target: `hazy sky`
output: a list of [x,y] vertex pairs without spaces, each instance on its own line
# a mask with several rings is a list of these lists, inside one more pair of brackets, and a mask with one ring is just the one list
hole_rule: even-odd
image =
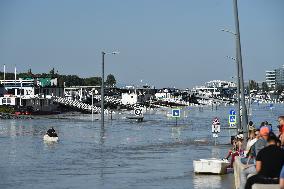
[[[113,73],[116,77],[119,83],[127,84],[144,82],[159,87],[192,87],[214,79],[231,80],[235,73],[235,64],[224,56],[235,56],[235,44],[234,38],[231,34],[219,31],[223,28],[234,30],[234,21],[232,0],[93,0],[0,0],[0,63],[2,72],[5,63],[7,71],[13,72],[15,64],[20,72],[25,72],[31,67],[33,72],[47,72],[53,67],[61,73],[68,74],[76,74],[83,77],[99,76],[101,71],[101,51],[120,51],[119,55],[106,57],[105,62],[106,74]],[[281,67],[284,62],[284,0],[239,0],[239,12],[245,80],[252,79],[260,81],[264,80],[265,70]]]

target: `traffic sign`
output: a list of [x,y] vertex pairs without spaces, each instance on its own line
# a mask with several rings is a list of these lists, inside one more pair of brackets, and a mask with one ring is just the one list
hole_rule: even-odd
[[229,115],[229,124],[236,124],[236,115]]
[[213,138],[218,138],[218,134],[217,133],[213,133]]
[[137,109],[134,110],[134,114],[137,116],[143,115],[142,114],[142,109],[137,108]]
[[220,133],[220,122],[218,118],[217,117],[213,119],[212,124],[212,129],[213,137],[216,138],[219,136],[214,134]]
[[214,118],[213,122],[212,120],[212,125],[220,125],[220,122],[218,118],[216,118],[218,117]]
[[212,125],[212,133],[220,133],[220,124],[216,125]]
[[236,111],[234,110],[230,110],[230,113],[228,114],[232,115],[236,115]]
[[172,117],[179,118],[180,116],[180,109],[172,109]]

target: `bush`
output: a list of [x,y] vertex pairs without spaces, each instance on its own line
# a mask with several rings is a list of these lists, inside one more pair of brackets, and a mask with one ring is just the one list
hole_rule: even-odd
[[8,113],[13,114],[15,111],[13,107],[5,106],[0,106],[0,113]]

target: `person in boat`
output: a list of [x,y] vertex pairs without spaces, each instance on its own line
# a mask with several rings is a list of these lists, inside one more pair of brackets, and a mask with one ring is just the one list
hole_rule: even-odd
[[245,186],[245,189],[251,189],[253,184],[257,183],[264,184],[277,184],[280,182],[279,178],[281,171],[282,168],[284,164],[284,150],[279,147],[276,145],[277,141],[277,139],[276,135],[272,132],[270,132],[267,139],[268,144],[269,145],[258,152],[256,159],[256,170],[257,174],[250,177],[248,179]]
[[48,130],[46,133],[49,137],[58,137],[56,132],[55,131],[53,127],[52,127],[49,129]]

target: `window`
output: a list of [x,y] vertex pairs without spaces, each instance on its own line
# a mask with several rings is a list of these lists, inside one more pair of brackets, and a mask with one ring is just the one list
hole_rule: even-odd
[[7,104],[11,104],[11,98],[7,98]]

